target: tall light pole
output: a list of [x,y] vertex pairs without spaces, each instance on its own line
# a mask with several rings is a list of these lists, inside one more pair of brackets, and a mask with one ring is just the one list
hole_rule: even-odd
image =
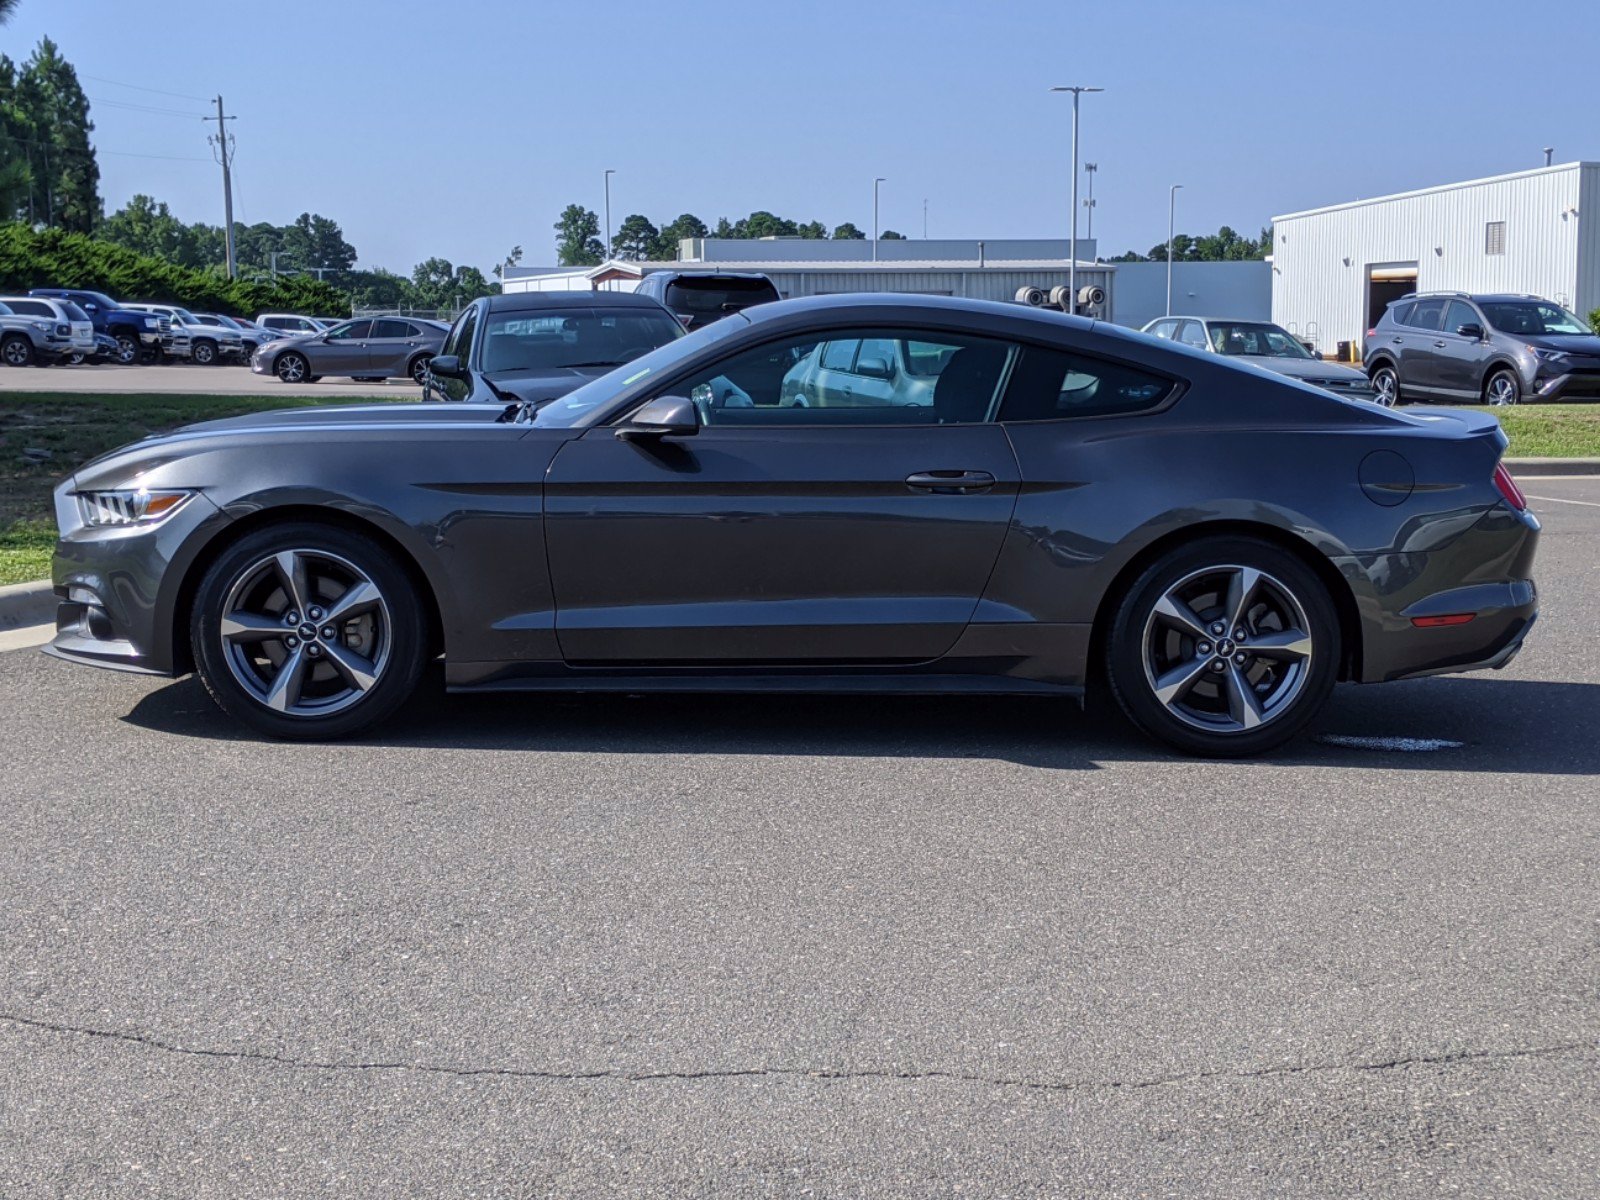
[[1088,179],[1088,198],[1083,202],[1088,214],[1087,221],[1087,236],[1091,242],[1093,238],[1092,229],[1092,221],[1095,204],[1093,196],[1093,180],[1098,168],[1097,163],[1085,163],[1084,169]]
[[887,180],[882,177],[876,177],[873,183],[873,226],[872,259],[875,263],[878,259],[879,225],[879,185]]
[[1169,190],[1169,235],[1167,245],[1167,278],[1166,301],[1166,315],[1170,316],[1172,311],[1173,249],[1175,233],[1175,194],[1183,185],[1174,183]]
[[924,240],[928,239],[928,200],[926,197],[923,202],[923,230]]
[[1050,88],[1051,92],[1071,92],[1073,96],[1072,145],[1072,165],[1071,170],[1072,186],[1071,205],[1072,213],[1069,256],[1069,308],[1075,314],[1077,302],[1076,269],[1077,258],[1078,180],[1078,151],[1079,105],[1081,94],[1101,92],[1105,89],[1097,87],[1067,85]]
[[1555,148],[1547,146],[1542,149],[1545,156],[1545,167],[1552,165],[1552,159]]
[[605,231],[604,260],[610,261],[611,256],[611,226],[609,192],[609,183],[611,175],[616,173],[615,169],[606,169],[604,173],[605,195],[604,209],[605,213]]

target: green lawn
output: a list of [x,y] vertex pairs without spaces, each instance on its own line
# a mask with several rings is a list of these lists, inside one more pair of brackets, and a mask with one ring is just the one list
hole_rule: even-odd
[[1600,405],[1584,404],[1548,404],[1519,406],[1494,410],[1510,442],[1508,457],[1600,458]]
[[[56,483],[84,462],[118,446],[187,424],[266,410],[323,405],[384,402],[371,396],[288,397],[149,394],[67,394],[0,391],[0,585],[47,577],[50,552],[55,538],[51,492]],[[48,451],[42,462],[28,451]]]

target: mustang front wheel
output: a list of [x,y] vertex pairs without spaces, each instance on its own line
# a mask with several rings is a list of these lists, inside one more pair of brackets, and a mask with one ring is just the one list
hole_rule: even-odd
[[365,536],[344,529],[297,523],[248,535],[224,553],[205,574],[196,597],[192,633],[194,659],[207,688],[222,708],[264,734],[291,739],[331,738],[350,734],[391,714],[414,690],[423,665],[427,631],[413,583],[387,552]]
[[1241,756],[1263,752],[1295,736],[1317,715],[1332,689],[1340,654],[1338,618],[1323,582],[1295,556],[1270,544],[1246,538],[1216,538],[1168,553],[1143,572],[1119,605],[1107,642],[1107,671],[1112,688],[1126,714],[1144,731],[1181,749],[1213,756]]

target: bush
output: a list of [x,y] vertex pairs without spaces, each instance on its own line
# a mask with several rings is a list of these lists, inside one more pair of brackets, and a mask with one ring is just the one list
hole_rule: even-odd
[[1600,335],[1600,307],[1588,313],[1588,321],[1592,330]]
[[186,268],[84,235],[53,228],[36,231],[21,223],[0,224],[0,290],[21,293],[35,287],[67,287],[103,291],[120,301],[168,303],[199,311],[215,311],[251,317],[261,312],[276,310],[334,316],[349,313],[349,299],[334,287],[307,277],[283,276],[270,283],[228,279],[219,273]]

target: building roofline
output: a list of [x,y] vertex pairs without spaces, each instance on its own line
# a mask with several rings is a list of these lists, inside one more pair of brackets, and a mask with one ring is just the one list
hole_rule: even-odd
[[1576,161],[1458,182],[1349,201],[1277,215],[1270,218],[1274,223],[1304,217],[1416,197],[1547,174],[1553,174],[1600,165],[1587,159]]

